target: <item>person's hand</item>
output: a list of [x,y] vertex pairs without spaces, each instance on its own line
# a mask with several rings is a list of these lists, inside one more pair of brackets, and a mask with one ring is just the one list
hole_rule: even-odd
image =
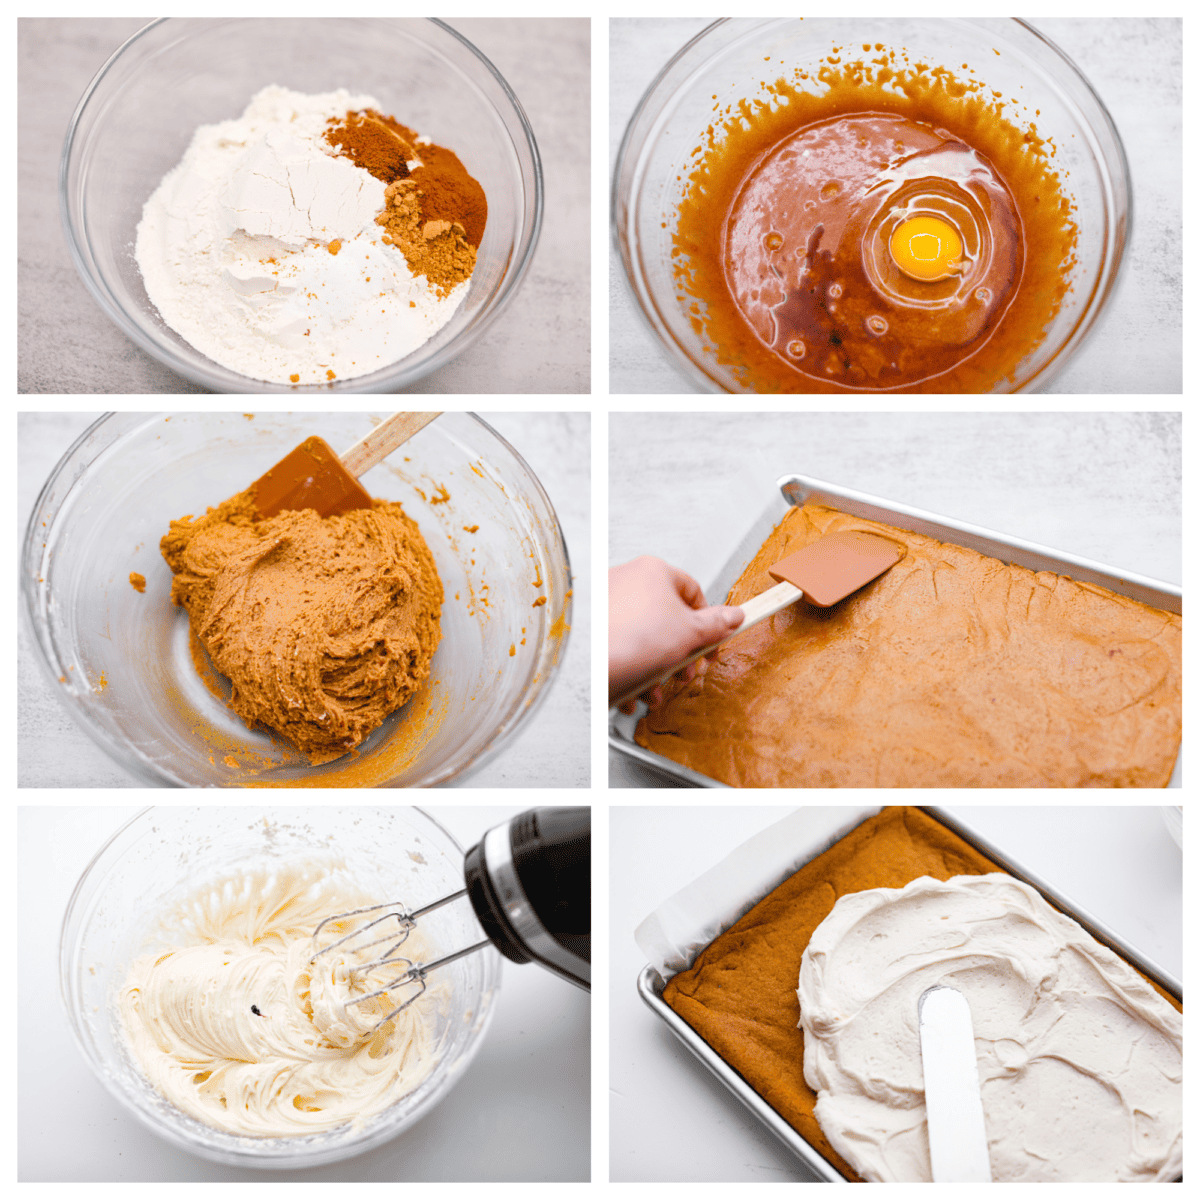
[[[745,615],[740,607],[708,606],[699,585],[692,577],[655,557],[643,556],[609,571],[609,691],[610,703],[641,681],[676,664],[698,649],[725,637],[742,624]],[[655,686],[644,695],[652,706],[661,699],[661,690]],[[685,678],[691,678],[699,664],[693,663],[686,669]],[[633,701],[622,705],[623,711],[632,712]]]

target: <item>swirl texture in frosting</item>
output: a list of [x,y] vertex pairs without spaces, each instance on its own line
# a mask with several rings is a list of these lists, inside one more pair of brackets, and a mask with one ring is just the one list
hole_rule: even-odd
[[[366,1120],[411,1092],[436,1066],[438,986],[434,985],[393,1020],[375,1032],[378,1021],[416,991],[409,986],[362,1004],[347,1003],[395,979],[397,968],[354,974],[344,950],[325,955],[312,964],[314,929],[325,917],[379,901],[348,882],[336,862],[308,861],[249,871],[208,884],[162,918],[161,949],[132,963],[117,1000],[126,1037],[149,1083],[177,1108],[212,1127],[234,1134],[267,1137],[307,1135]],[[418,963],[429,954],[416,929],[402,951]]]
[[869,1181],[931,1181],[917,1012],[918,997],[935,983],[949,984],[965,994],[971,1008],[993,1179],[999,1182],[1169,1181],[1182,1173],[1182,1016],[1134,970],[1072,920],[1052,908],[1035,889],[1002,873],[938,881],[924,876],[899,889],[875,889],[842,896],[815,932],[802,958],[798,993],[805,1040],[804,1075],[818,1095],[815,1115],[834,1148]]

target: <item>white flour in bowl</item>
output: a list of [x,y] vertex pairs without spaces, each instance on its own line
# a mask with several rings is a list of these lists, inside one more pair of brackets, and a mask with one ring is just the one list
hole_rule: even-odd
[[382,242],[385,230],[374,221],[385,208],[385,184],[337,153],[322,137],[329,118],[343,118],[347,112],[380,107],[373,97],[341,91],[309,95],[270,85],[256,94],[240,118],[198,128],[182,161],[166,175],[145,206],[137,232],[136,257],[148,295],[166,323],[196,349],[226,368],[258,380],[301,385],[361,376],[394,363],[419,348],[450,320],[470,284],[458,283],[443,300],[423,276],[414,276],[401,250]]

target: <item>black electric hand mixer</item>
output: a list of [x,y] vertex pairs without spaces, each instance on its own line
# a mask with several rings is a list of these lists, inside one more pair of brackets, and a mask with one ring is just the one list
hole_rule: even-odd
[[[326,917],[313,932],[314,942],[328,925],[339,930],[355,918],[374,912],[382,913],[314,953],[309,964],[340,949],[351,975],[365,975],[377,969],[399,967],[400,973],[375,991],[347,1000],[347,1005],[367,1003],[413,983],[418,989],[377,1023],[377,1030],[405,1009],[425,991],[425,975],[492,944],[513,963],[534,961],[577,986],[590,991],[590,807],[533,808],[491,829],[464,859],[465,888],[412,912],[396,901]],[[429,963],[416,963],[398,953],[421,917],[466,895],[487,938]]]

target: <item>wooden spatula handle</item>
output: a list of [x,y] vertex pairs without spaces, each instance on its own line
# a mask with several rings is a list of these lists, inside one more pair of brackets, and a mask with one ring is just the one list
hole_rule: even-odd
[[[781,582],[766,591],[749,599],[740,605],[745,615],[743,623],[730,636],[734,636],[781,611],[803,597],[804,593],[799,587],[787,582]],[[696,657],[709,653],[715,646],[699,651]]]
[[744,614],[743,623],[726,637],[696,651],[684,660],[664,671],[647,678],[628,690],[613,703],[615,707],[635,698],[650,688],[662,683],[697,660],[710,653],[753,626],[781,611],[801,598],[804,593],[791,583],[781,582],[764,592],[740,604]]
[[340,455],[342,466],[357,479],[375,466],[394,450],[439,416],[441,412],[400,412],[387,418],[361,439]]

